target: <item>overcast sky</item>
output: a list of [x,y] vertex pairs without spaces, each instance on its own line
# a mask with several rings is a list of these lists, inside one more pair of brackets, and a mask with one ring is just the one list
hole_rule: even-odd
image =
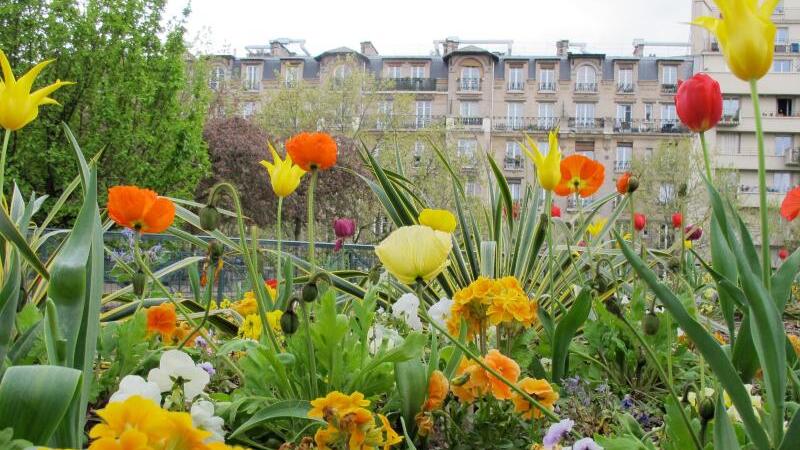
[[[505,0],[475,1],[409,0],[379,1],[339,0],[193,0],[188,24],[189,38],[197,39],[196,50],[211,52],[233,51],[242,56],[246,45],[267,44],[269,40],[280,37],[305,39],[307,49],[314,55],[339,46],[358,49],[360,41],[371,40],[381,54],[428,54],[433,48],[432,41],[456,35],[462,39],[513,39],[515,53],[554,53],[555,40],[564,39],[588,43],[590,50],[622,55],[631,54],[633,38],[642,38],[649,41],[688,41],[691,0],[535,0],[517,1]],[[168,0],[167,17],[177,16],[190,0]]]

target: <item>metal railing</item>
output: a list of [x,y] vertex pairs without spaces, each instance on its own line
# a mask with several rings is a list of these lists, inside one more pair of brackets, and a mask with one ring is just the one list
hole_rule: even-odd
[[571,131],[602,131],[604,126],[604,119],[602,118],[569,117],[568,122],[568,126]]
[[617,86],[617,92],[620,93],[634,93],[635,91],[635,85],[632,83],[618,83]]
[[655,121],[656,127],[656,132],[665,133],[674,133],[685,134],[690,131],[677,119],[667,119],[665,120],[661,120]]
[[668,94],[673,94],[677,92],[677,84],[670,84],[662,83],[661,86],[661,93]]
[[786,150],[784,156],[784,163],[789,166],[800,166],[800,147],[791,148]]
[[492,120],[492,128],[496,131],[548,131],[556,127],[558,119],[554,117],[512,117],[505,116],[501,117],[494,117]]
[[629,171],[631,168],[631,161],[629,160],[617,160],[614,164],[614,170],[616,173],[620,173]]
[[720,126],[738,126],[740,122],[739,115],[738,111],[734,114],[723,114],[718,124]]
[[437,87],[436,78],[414,78],[408,77],[406,78],[391,78],[387,79],[386,87],[388,90],[405,91],[436,91]]
[[461,92],[477,92],[481,91],[481,78],[459,78],[458,81],[458,90]]
[[407,130],[424,129],[444,124],[444,116],[410,115],[392,115],[375,118],[367,118],[367,128],[375,130]]
[[597,82],[575,82],[575,92],[580,93],[597,93]]
[[556,83],[552,81],[540,81],[538,85],[538,91],[541,92],[554,92],[556,89]]
[[459,127],[478,127],[483,125],[483,117],[454,117],[454,126]]
[[519,91],[523,91],[525,87],[525,82],[523,81],[509,81],[507,84],[507,90],[512,92]]
[[507,170],[524,170],[524,160],[521,155],[511,156],[506,155],[504,159],[504,168]]

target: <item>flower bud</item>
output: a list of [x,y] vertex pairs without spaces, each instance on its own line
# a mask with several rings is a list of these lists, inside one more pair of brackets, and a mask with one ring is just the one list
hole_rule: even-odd
[[221,218],[219,211],[212,205],[207,205],[201,209],[199,215],[199,219],[201,228],[207,231],[212,231],[216,230],[219,225]]
[[607,310],[612,314],[620,318],[623,318],[619,305],[615,296],[611,296],[604,301],[604,305]]
[[303,285],[302,292],[302,300],[308,303],[312,302],[317,299],[318,292],[317,287],[315,282],[311,281]]
[[686,183],[680,183],[678,187],[677,193],[679,197],[686,197],[686,196],[688,192],[688,187]]
[[299,326],[299,320],[296,313],[291,309],[287,309],[283,314],[280,319],[280,325],[281,329],[285,335],[290,335],[294,334],[297,330]]
[[461,386],[465,384],[469,381],[470,377],[470,373],[465,373],[451,380],[450,384],[453,386]]
[[133,276],[132,282],[134,295],[141,296],[144,292],[146,280],[146,277],[143,271],[140,268]]
[[215,262],[223,255],[224,251],[222,244],[215,240],[209,243],[208,252],[211,260]]
[[704,397],[700,403],[698,407],[698,412],[702,420],[706,422],[710,420],[714,417],[715,409],[714,401],[709,397]]
[[658,332],[660,323],[658,316],[654,312],[650,311],[643,317],[642,322],[642,328],[645,334],[650,336],[654,335]]
[[635,176],[631,176],[628,181],[627,190],[629,194],[633,193],[638,189],[639,185],[639,181],[637,177]]

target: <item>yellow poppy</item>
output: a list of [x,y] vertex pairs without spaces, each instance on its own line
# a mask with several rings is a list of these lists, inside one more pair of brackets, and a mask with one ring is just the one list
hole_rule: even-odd
[[599,218],[592,223],[588,225],[586,229],[589,234],[593,237],[595,237],[599,235],[605,226],[607,222],[607,218]]
[[450,212],[446,210],[434,209],[428,209],[426,208],[421,211],[418,218],[419,223],[435,230],[438,230],[447,233],[452,233],[455,229],[457,225],[455,216]]
[[401,227],[394,231],[375,248],[375,252],[385,268],[401,282],[407,284],[412,284],[419,280],[429,281],[436,276],[446,267],[449,255],[452,248],[452,243],[450,234],[421,225],[414,225]]

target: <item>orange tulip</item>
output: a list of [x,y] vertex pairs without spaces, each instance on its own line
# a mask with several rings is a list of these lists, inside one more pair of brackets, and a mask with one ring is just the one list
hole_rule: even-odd
[[147,331],[160,333],[163,340],[171,339],[177,328],[177,318],[174,304],[165,302],[159,305],[151,307],[146,309],[147,323]]
[[175,205],[168,199],[157,195],[154,191],[133,186],[116,186],[109,189],[108,206],[108,216],[120,226],[126,227],[141,233],[159,233],[164,231],[173,223],[175,214]]
[[335,141],[329,134],[322,132],[308,133],[304,132],[296,135],[286,141],[285,145],[287,152],[294,163],[306,171],[317,170],[325,170],[335,166],[337,159],[337,145]]
[[594,194],[600,187],[604,181],[605,169],[602,164],[585,156],[575,154],[567,157],[562,160],[560,165],[562,176],[560,183],[555,187],[554,191],[557,195],[566,196],[577,192],[581,197],[588,197]]

